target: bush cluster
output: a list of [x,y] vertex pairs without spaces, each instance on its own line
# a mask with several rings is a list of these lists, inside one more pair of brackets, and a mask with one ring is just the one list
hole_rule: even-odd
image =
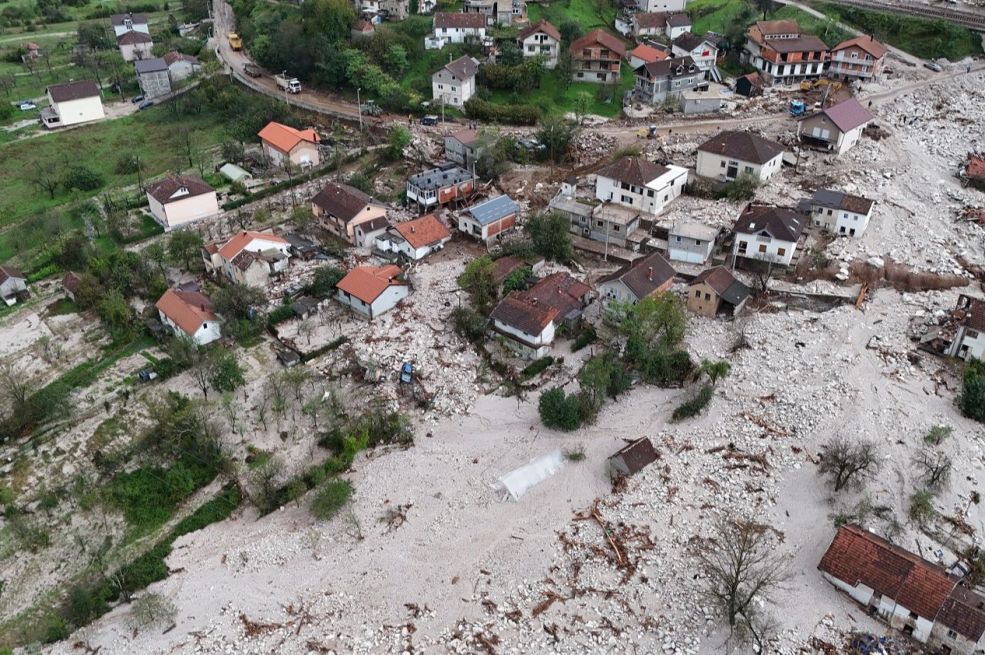
[[466,102],[464,106],[465,113],[468,117],[485,122],[520,125],[535,125],[541,116],[541,109],[535,106],[522,104],[508,105],[497,104],[483,100],[477,97],[473,97]]

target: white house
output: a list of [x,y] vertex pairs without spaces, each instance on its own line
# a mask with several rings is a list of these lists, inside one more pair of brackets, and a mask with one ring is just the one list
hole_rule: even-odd
[[861,236],[869,223],[875,202],[866,198],[828,189],[817,189],[809,202],[811,219],[815,227],[820,227],[834,234],[854,237]]
[[381,236],[392,226],[386,216],[378,216],[367,221],[355,224],[353,229],[355,246],[365,248],[371,248],[375,246],[377,237]]
[[440,49],[449,44],[459,44],[464,43],[468,40],[480,41],[485,38],[487,21],[485,16],[480,13],[436,12],[433,19],[434,32],[425,39],[425,49]]
[[945,568],[891,543],[857,525],[850,524],[841,526],[818,565],[822,575],[827,581],[861,605],[867,612],[919,642],[926,643],[933,652],[966,655],[981,652],[985,630],[985,597],[974,588],[960,583],[960,577],[951,575]]
[[41,120],[47,128],[54,128],[78,124],[101,119],[105,116],[101,100],[100,89],[96,82],[92,80],[82,80],[47,87],[46,92],[50,106],[41,110]]
[[781,170],[784,147],[776,142],[770,141],[750,132],[738,131],[728,131],[720,133],[698,147],[696,170],[698,176],[725,182],[734,181],[740,174],[750,174],[762,183],[766,181]]
[[952,314],[956,319],[957,329],[948,355],[969,361],[973,359],[985,360],[985,301],[961,293],[956,307]]
[[272,121],[265,126],[258,134],[261,141],[264,154],[274,165],[279,166],[285,165],[288,161],[293,165],[305,168],[316,166],[320,163],[320,154],[319,149],[320,137],[315,129],[311,128],[300,130]]
[[387,208],[361,191],[349,185],[327,182],[324,188],[311,199],[312,214],[324,228],[346,241],[360,245],[371,245],[371,243],[358,244],[355,229],[359,225],[378,219],[386,220]]
[[701,71],[708,73],[715,68],[718,52],[717,46],[708,39],[686,31],[672,40],[672,53],[674,57],[690,57]]
[[175,336],[189,338],[198,345],[205,345],[221,338],[220,324],[210,299],[199,292],[168,289],[155,305],[159,312],[161,322],[172,331]]
[[125,13],[127,14],[115,14],[111,16],[111,23],[114,30],[114,36],[119,37],[127,32],[134,31],[141,32],[146,34],[150,33],[147,17],[143,14]]
[[399,253],[410,260],[417,261],[434,252],[441,249],[451,238],[451,231],[431,213],[413,220],[397,224],[376,237],[376,248],[383,252]]
[[658,295],[671,288],[676,272],[670,264],[656,251],[644,257],[640,258],[610,274],[604,276],[598,280],[597,288],[600,297],[606,306],[613,301],[637,303],[645,298]]
[[674,165],[663,166],[646,160],[640,157],[624,157],[614,163],[600,170],[596,177],[596,198],[605,202],[611,202],[635,209],[647,214],[657,214],[682,193],[687,181],[688,169]]
[[686,221],[676,221],[669,231],[668,242],[668,255],[670,260],[699,264],[705,263],[711,256],[719,233],[718,229],[707,225]]
[[393,265],[378,267],[363,266],[352,269],[337,285],[337,300],[357,313],[367,318],[372,319],[394,308],[400,301],[408,296],[410,291],[410,284],[403,279],[400,267]]
[[195,221],[217,215],[219,208],[215,190],[200,178],[193,176],[169,176],[148,186],[147,195],[151,214],[167,231]]
[[649,12],[677,13],[681,13],[685,11],[688,0],[640,0],[638,4],[641,11]]
[[740,257],[768,262],[785,266],[790,265],[801,235],[808,222],[808,217],[792,209],[779,207],[750,205],[739,216],[733,229],[734,233],[733,257]]
[[199,60],[195,57],[174,51],[163,54],[163,58],[167,65],[172,82],[177,82],[188,78],[199,72],[201,68]]
[[692,25],[692,19],[685,13],[675,13],[666,16],[665,34],[669,39],[673,40],[683,34],[691,31]]
[[229,281],[261,288],[266,287],[270,277],[287,269],[291,255],[289,241],[270,232],[242,231],[227,241],[209,244],[203,248],[203,257],[207,271],[224,275]]
[[117,42],[118,48],[123,59],[127,62],[131,62],[153,57],[152,51],[153,45],[153,41],[148,33],[137,31],[128,31],[117,37]]
[[521,31],[518,38],[523,57],[535,57],[540,56],[544,58],[544,66],[549,69],[554,69],[557,65],[559,59],[561,36],[557,28],[546,20],[542,20]]
[[467,235],[486,243],[498,239],[506,232],[514,227],[519,213],[519,206],[508,196],[503,194],[474,205],[461,213],[458,224],[459,230]]
[[816,146],[842,154],[855,145],[861,138],[864,128],[873,120],[873,116],[856,98],[852,97],[838,104],[801,119],[798,124],[797,133],[801,141],[809,145]]
[[543,357],[550,349],[555,336],[555,321],[558,317],[558,309],[540,303],[527,292],[513,291],[502,299],[490,315],[492,332],[504,337],[504,343],[526,357],[533,359]]
[[432,82],[433,100],[456,107],[461,107],[476,93],[476,75],[479,65],[478,60],[468,56],[463,56],[447,64],[432,75]]
[[0,265],[0,297],[8,306],[16,303],[19,296],[27,291],[26,278],[20,271],[9,266],[4,265]]

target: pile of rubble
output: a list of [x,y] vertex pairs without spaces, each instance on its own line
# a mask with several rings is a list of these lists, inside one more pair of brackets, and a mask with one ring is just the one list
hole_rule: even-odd
[[611,155],[616,148],[617,142],[616,138],[593,130],[580,130],[572,143],[572,148],[575,154],[576,161],[581,165],[594,163]]

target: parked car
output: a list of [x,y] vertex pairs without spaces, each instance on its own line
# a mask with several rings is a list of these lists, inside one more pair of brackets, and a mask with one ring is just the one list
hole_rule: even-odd
[[138,105],[138,110],[144,110],[154,106],[154,102],[151,100],[145,100]]
[[129,101],[134,104],[138,104],[144,101],[145,100],[145,96],[141,95],[139,95],[134,97]]
[[434,115],[427,115],[422,118],[421,123],[422,125],[429,126],[437,125],[439,121],[438,117]]
[[37,108],[35,103],[29,100],[23,100],[18,105],[19,109],[23,111],[33,110]]
[[924,63],[925,67],[935,72],[940,72],[943,70],[941,66],[935,62],[929,61]]

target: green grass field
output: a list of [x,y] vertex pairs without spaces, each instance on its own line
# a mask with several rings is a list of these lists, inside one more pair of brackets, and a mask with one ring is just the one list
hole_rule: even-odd
[[601,3],[590,0],[558,0],[549,4],[528,4],[528,17],[531,23],[544,19],[548,20],[557,27],[566,22],[576,22],[586,31],[596,28],[605,28],[611,31],[616,12],[614,5],[607,2]]
[[559,114],[573,111],[579,94],[586,94],[591,97],[588,113],[609,117],[617,116],[622,111],[622,97],[624,92],[633,87],[635,80],[633,73],[628,64],[624,62],[621,69],[621,81],[610,103],[597,98],[601,85],[584,82],[572,82],[566,86],[563,80],[553,71],[546,71],[539,89],[520,95],[505,91],[491,93],[491,99],[497,103],[530,104],[541,108],[546,115]]

